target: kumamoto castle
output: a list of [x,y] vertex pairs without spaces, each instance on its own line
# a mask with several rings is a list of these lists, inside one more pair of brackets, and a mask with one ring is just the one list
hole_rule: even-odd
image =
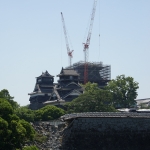
[[[29,93],[30,97],[29,99],[30,103],[30,108],[35,110],[40,108],[46,105],[54,105],[59,106],[59,107],[63,105],[63,103],[72,101],[73,99],[77,97],[84,92],[80,84],[84,84],[84,62],[81,61],[74,64],[70,67],[62,68],[60,72],[57,76],[58,77],[59,77],[58,83],[54,83],[54,76],[52,75],[47,71],[43,72],[39,77],[36,77],[36,83],[33,92]],[[98,84],[100,88],[105,86],[107,83],[111,78],[111,69],[110,65],[103,65],[102,62],[98,63],[97,62],[91,63],[89,61],[88,66],[88,81],[92,83],[96,83]]]

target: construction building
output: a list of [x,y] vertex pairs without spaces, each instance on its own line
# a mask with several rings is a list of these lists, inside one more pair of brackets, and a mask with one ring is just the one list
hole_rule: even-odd
[[[101,62],[89,62],[87,63],[88,69],[88,82],[95,83],[97,83],[98,84],[100,88],[106,86],[108,81],[112,80],[111,79],[111,66],[109,65],[103,65],[103,63]],[[84,71],[85,63],[84,61],[80,61],[76,63],[74,63],[70,68],[70,66],[65,68],[68,69],[74,69],[79,75],[79,83],[85,84],[84,83]]]

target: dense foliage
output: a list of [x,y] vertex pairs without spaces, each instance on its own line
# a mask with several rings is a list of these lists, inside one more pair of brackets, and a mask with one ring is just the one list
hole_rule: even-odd
[[15,114],[20,117],[20,118],[25,120],[29,122],[33,122],[35,117],[35,115],[34,111],[25,106],[21,106],[23,107],[20,107],[15,110]]
[[11,96],[10,97],[9,91],[6,89],[4,89],[0,91],[0,98],[3,98],[7,100],[11,105],[13,109],[15,109],[19,107],[18,103],[13,100],[15,98]]
[[83,94],[82,94],[77,98],[70,102],[65,105],[66,108],[68,113],[79,112],[112,112],[116,111],[114,107],[111,104],[112,100],[112,96],[111,92],[110,92],[106,90],[100,89],[96,83],[91,84],[93,83],[88,82],[87,84],[83,86],[85,90]]
[[136,101],[135,100],[138,94],[137,95],[137,90],[139,87],[137,82],[131,77],[125,77],[125,75],[119,75],[121,76],[117,76],[115,80],[111,80],[106,87],[106,90],[110,91],[112,93],[113,99],[112,103],[115,108],[126,108],[133,107],[136,103]]
[[20,117],[20,118],[25,120],[29,122],[38,121],[45,121],[57,119],[61,116],[65,114],[65,111],[62,109],[55,106],[49,105],[46,106],[40,109],[36,110],[32,110],[25,106],[17,108],[15,111],[16,115]]
[[6,149],[13,150],[17,148],[21,148],[24,144],[25,142],[29,140],[33,140],[35,133],[34,129],[32,127],[29,123],[24,120],[21,120],[15,113],[14,115],[14,111],[11,105],[8,101],[9,100],[3,99],[5,98],[0,98],[0,149],[4,150]]
[[65,114],[65,111],[62,109],[55,106],[49,105],[46,106],[40,109],[35,111],[35,121],[41,121],[39,120],[45,121],[50,120],[57,119],[61,116]]

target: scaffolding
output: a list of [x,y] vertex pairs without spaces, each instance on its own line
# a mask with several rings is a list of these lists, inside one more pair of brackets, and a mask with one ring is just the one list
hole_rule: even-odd
[[[108,83],[107,82],[111,80],[111,66],[109,65],[103,65],[103,63],[101,62],[88,62],[88,81],[92,83],[96,83],[100,86],[104,86]],[[80,75],[79,78],[79,82],[83,84],[84,82],[84,66],[85,62],[84,61],[80,61],[78,62],[73,64],[72,66],[66,67],[66,69],[72,69],[76,70],[79,75]]]

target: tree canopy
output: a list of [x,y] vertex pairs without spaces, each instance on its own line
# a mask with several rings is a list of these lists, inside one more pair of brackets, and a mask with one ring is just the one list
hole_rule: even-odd
[[71,102],[67,103],[65,106],[67,110],[68,113],[79,112],[111,112],[116,111],[114,107],[112,106],[111,105],[112,96],[110,92],[106,90],[100,89],[96,83],[92,83],[88,82],[87,84],[82,87],[85,89],[84,93],[79,96],[79,97],[75,99]]
[[15,100],[14,102],[14,97],[10,96],[9,91],[6,89],[4,89],[0,91],[0,98],[3,98],[7,100],[11,105],[13,109],[15,109],[19,107],[19,105]]
[[20,107],[15,110],[15,114],[18,116],[19,116],[19,118],[23,119],[29,122],[33,122],[35,118],[35,112],[27,107],[25,106],[21,106],[23,107]]
[[55,106],[49,105],[46,106],[38,110],[34,111],[35,115],[35,121],[41,121],[39,120],[45,121],[50,120],[57,119],[61,116],[65,114],[65,111],[62,109]]
[[112,93],[113,98],[112,103],[114,107],[118,108],[122,107],[123,108],[127,108],[131,107],[136,104],[136,101],[135,100],[138,94],[137,95],[137,90],[139,87],[137,82],[131,77],[125,77],[125,75],[119,75],[121,76],[117,76],[116,79],[111,80],[105,88],[107,90]]
[[14,115],[14,110],[11,105],[8,101],[9,100],[3,99],[5,98],[0,98],[0,149],[4,150],[5,149],[13,150],[17,148],[21,148],[27,140],[33,140],[35,132],[30,123],[26,122],[25,120],[21,120],[15,113]]
[[32,110],[27,107],[28,106],[23,106],[18,108],[15,110],[15,114],[20,117],[20,118],[25,120],[29,122],[40,121],[46,121],[51,120],[58,119],[60,116],[65,114],[65,111],[62,109],[55,106],[49,105],[46,106],[40,109],[36,110]]

